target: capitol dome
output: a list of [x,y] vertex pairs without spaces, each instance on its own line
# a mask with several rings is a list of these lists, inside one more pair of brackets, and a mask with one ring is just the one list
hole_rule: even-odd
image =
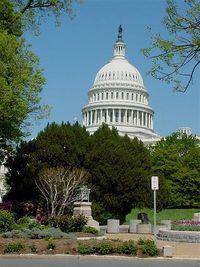
[[125,56],[125,51],[126,45],[122,38],[122,29],[120,24],[117,40],[114,45],[114,56],[112,60],[101,68],[96,75],[94,82],[88,93],[89,103],[82,109],[83,115],[83,124],[92,135],[104,122],[111,127],[116,127],[120,135],[124,135],[126,134],[131,138],[137,137],[145,143],[153,143],[160,138],[153,130],[153,119],[154,111],[148,104],[148,99],[149,95],[146,89],[145,89],[142,77],[136,67],[129,63]]

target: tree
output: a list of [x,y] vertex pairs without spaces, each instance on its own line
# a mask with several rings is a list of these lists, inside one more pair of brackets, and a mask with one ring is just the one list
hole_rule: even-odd
[[200,186],[200,148],[195,137],[184,134],[179,133],[175,133],[160,140],[152,149],[152,158],[153,172],[160,177],[161,175],[168,187],[168,205],[172,207],[180,207],[193,206],[200,202],[199,190]]
[[110,217],[118,218],[123,222],[127,213],[133,208],[147,206],[150,204],[150,162],[149,153],[142,143],[136,139],[130,140],[127,136],[123,137],[119,136],[116,129],[110,130],[108,126],[104,125],[91,136],[91,149],[87,156],[85,167],[90,174],[88,181],[91,192],[91,198],[95,207],[94,212],[94,217],[103,223]]
[[167,0],[166,16],[163,22],[164,26],[169,34],[169,38],[162,37],[161,34],[152,34],[152,43],[150,48],[143,49],[143,54],[152,60],[152,66],[149,72],[154,78],[168,82],[173,82],[175,91],[186,91],[192,82],[195,73],[197,73],[200,62],[200,2],[197,0],[187,0],[176,2],[173,0]]
[[86,177],[86,172],[83,170],[71,169],[73,170],[67,170],[61,167],[57,168],[46,169],[41,172],[39,176],[35,181],[38,188],[42,196],[45,200],[47,209],[48,217],[53,217],[63,215],[67,207],[70,207],[71,204],[76,201],[77,197],[77,190],[83,183]]
[[6,175],[8,184],[11,188],[7,195],[7,199],[22,200],[30,200],[35,201],[39,196],[37,187],[36,189],[35,181],[43,170],[55,168],[74,169],[83,169],[87,151],[90,151],[89,146],[89,133],[77,123],[71,126],[69,123],[62,123],[61,125],[54,123],[48,125],[44,130],[40,132],[36,138],[28,142],[21,142],[19,146],[16,148],[16,152],[8,156],[6,167],[8,168],[8,172]]
[[9,0],[4,0],[0,4],[1,11],[0,14],[0,56],[1,60],[0,63],[0,111],[0,164],[5,155],[5,153],[12,144],[18,142],[27,132],[27,126],[33,118],[38,119],[46,115],[47,106],[40,104],[40,97],[39,95],[45,82],[42,71],[39,67],[39,59],[30,50],[29,46],[25,44],[25,39],[21,37],[21,25],[19,20],[16,24],[12,24],[12,20],[17,16],[13,6]]
[[53,13],[57,19],[63,12],[65,12],[72,16],[73,10],[72,5],[73,1],[69,0],[1,0],[0,5],[0,85],[1,90],[0,95],[1,102],[0,103],[0,164],[5,157],[5,153],[24,136],[28,133],[27,128],[33,118],[37,120],[49,114],[49,107],[40,103],[41,102],[40,93],[45,82],[42,69],[39,68],[39,59],[34,53],[30,51],[30,45],[27,45],[25,39],[22,37],[24,32],[27,28],[32,29],[36,26],[36,30],[39,29],[41,18],[44,18]]
[[82,1],[80,0],[44,0],[9,0],[13,5],[15,7],[16,15],[12,22],[14,24],[20,20],[21,20],[23,27],[24,30],[30,30],[35,33],[38,33],[41,22],[43,20],[45,21],[48,17],[52,15],[55,16],[56,22],[58,25],[59,23],[59,17],[64,13],[68,14],[72,19],[75,15],[73,7],[73,3],[76,2],[80,3]]

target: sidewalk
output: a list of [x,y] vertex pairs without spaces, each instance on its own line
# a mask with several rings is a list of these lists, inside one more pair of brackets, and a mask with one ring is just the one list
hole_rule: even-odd
[[[165,241],[157,240],[156,242],[159,249],[162,249],[163,246],[168,245],[173,247],[173,258],[194,259],[192,258],[199,259],[200,261],[200,243],[195,243],[177,242]],[[133,234],[125,233],[121,233],[119,234],[106,234],[106,236],[110,239],[120,239],[125,241],[126,240],[138,240],[139,238],[146,239],[153,239],[153,236],[148,234]]]

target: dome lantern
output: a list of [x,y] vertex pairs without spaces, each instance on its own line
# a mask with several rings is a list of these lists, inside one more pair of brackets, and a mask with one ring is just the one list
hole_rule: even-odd
[[114,50],[114,57],[125,57],[125,49],[126,45],[123,40],[122,38],[122,34],[123,28],[122,30],[121,24],[118,29],[118,37],[116,43],[115,41]]

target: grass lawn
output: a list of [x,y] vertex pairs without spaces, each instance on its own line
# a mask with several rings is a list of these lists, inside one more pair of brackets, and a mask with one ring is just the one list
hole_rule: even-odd
[[[159,224],[161,220],[165,220],[169,219],[169,220],[188,219],[192,219],[195,212],[200,212],[200,208],[195,208],[193,209],[164,209],[161,211],[157,213],[157,223]],[[153,225],[153,209],[141,208],[134,208],[136,209],[132,209],[132,210],[128,215],[127,213],[125,224],[128,224],[131,219],[137,219],[137,214],[141,212],[147,213],[150,221]]]

